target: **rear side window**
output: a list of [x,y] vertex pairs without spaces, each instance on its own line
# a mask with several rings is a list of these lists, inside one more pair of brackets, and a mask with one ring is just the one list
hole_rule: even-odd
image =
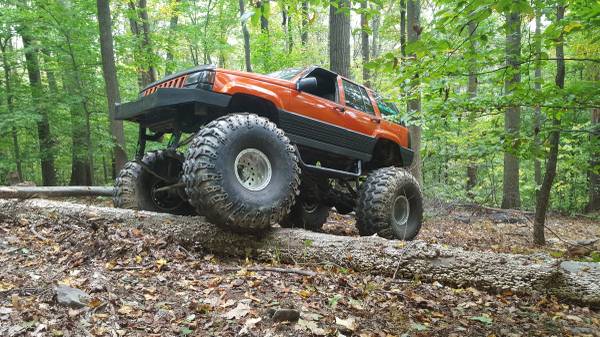
[[390,116],[398,114],[398,111],[394,104],[390,102],[385,102],[385,101],[381,96],[377,95],[376,96],[376,101],[381,114],[381,115]]
[[373,115],[375,114],[373,106],[371,101],[365,89],[366,88],[360,87],[361,92],[363,99],[365,110],[362,110],[365,112]]
[[363,98],[359,86],[353,83],[349,82],[345,80],[342,80],[343,83],[346,105],[353,108],[361,111],[365,111]]

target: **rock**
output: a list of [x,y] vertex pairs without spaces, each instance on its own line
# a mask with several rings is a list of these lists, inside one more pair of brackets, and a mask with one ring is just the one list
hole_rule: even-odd
[[90,296],[86,293],[79,289],[66,286],[60,285],[55,288],[56,295],[56,299],[58,303],[64,306],[75,308],[81,308],[86,306],[90,299]]
[[600,240],[599,238],[592,238],[590,239],[578,240],[575,242],[577,245],[584,246],[592,246],[597,242]]
[[107,278],[102,275],[102,274],[98,272],[94,272],[90,281],[90,286],[91,292],[100,292],[105,290],[106,289],[106,285],[108,282]]
[[570,257],[583,257],[589,255],[592,251],[589,247],[577,245],[575,246],[571,246],[567,248],[567,250],[566,255]]
[[243,285],[244,284],[244,280],[240,279],[236,279],[230,284],[235,287],[239,287]]
[[592,336],[596,332],[594,329],[585,327],[568,327],[568,331],[569,329],[573,335],[588,335]]
[[459,215],[461,214],[454,216],[454,220],[458,222],[464,223],[465,224],[469,224],[471,223],[471,219],[470,217],[465,215]]
[[514,214],[505,213],[501,212],[495,212],[497,213],[493,213],[490,217],[493,223],[511,223],[509,224],[521,223],[525,222],[525,219],[521,216]]
[[274,309],[276,310],[272,310],[272,313],[270,318],[275,322],[285,322],[283,321],[296,322],[300,317],[300,313],[298,310],[292,309]]
[[582,273],[587,273],[600,274],[600,264],[595,262],[591,262],[569,261],[564,261],[560,263],[560,268],[570,273],[575,273],[573,274]]

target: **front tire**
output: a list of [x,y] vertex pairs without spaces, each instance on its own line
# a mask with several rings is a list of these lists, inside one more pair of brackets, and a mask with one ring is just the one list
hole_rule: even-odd
[[282,130],[267,119],[256,115],[243,113],[224,116],[211,122],[203,128],[189,146],[183,167],[184,173],[183,178],[190,203],[213,223],[238,232],[255,232],[263,230],[280,221],[288,214],[298,192],[300,171],[294,149]]
[[366,236],[375,234],[388,239],[412,240],[416,237],[422,225],[423,209],[423,203],[421,190],[417,181],[410,173],[403,169],[395,167],[386,167],[371,172],[361,187],[356,213],[357,222],[356,224],[360,234]]
[[168,178],[170,182],[165,181],[158,178],[144,169],[140,163],[133,161],[127,162],[119,173],[115,181],[113,200],[114,207],[121,208],[159,212],[183,215],[187,215],[195,213],[193,209],[184,196],[175,189],[166,191],[155,191],[158,189],[165,186],[176,183],[179,179],[182,171],[183,155],[173,150],[159,150],[146,153],[140,161],[154,172],[163,177]]

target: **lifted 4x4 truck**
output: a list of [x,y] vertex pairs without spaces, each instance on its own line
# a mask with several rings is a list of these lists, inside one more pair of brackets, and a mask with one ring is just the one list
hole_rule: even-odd
[[[415,178],[404,169],[410,165],[413,157],[407,127],[387,120],[382,116],[397,114],[396,106],[385,101],[374,91],[321,67],[289,69],[265,75],[222,69],[211,66],[200,66],[167,77],[144,88],[137,101],[117,105],[115,119],[139,123],[139,140],[136,160],[127,163],[116,179],[114,201],[116,207],[184,214],[201,214],[217,225],[241,232],[260,232],[277,223],[284,227],[299,227],[318,231],[326,221],[330,208],[335,207],[338,213],[345,214],[355,211],[360,234],[410,240],[420,231],[423,210],[421,190]],[[160,141],[166,133],[171,135],[166,149],[144,153],[146,141]],[[184,154],[177,150],[188,147]]]

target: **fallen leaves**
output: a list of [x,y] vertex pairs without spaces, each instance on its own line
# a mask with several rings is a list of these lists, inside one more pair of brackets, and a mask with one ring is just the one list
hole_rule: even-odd
[[336,325],[338,325],[343,330],[347,332],[352,332],[356,331],[357,327],[356,319],[353,317],[349,317],[346,319],[341,319],[337,317],[335,317]]
[[479,316],[473,316],[469,318],[471,320],[478,321],[487,325],[491,325],[493,323],[493,319],[487,315],[483,315]]
[[[165,240],[125,226],[111,225],[105,230],[92,233],[85,225],[73,232],[74,224],[38,223],[36,228],[50,240],[46,243],[32,237],[28,225],[0,224],[0,228],[10,246],[0,249],[0,260],[3,270],[0,280],[0,307],[0,335],[10,336],[13,332],[31,335],[37,330],[39,335],[56,336],[90,335],[101,336],[239,336],[244,334],[258,336],[336,336],[463,335],[489,336],[492,329],[496,335],[564,335],[591,334],[600,327],[600,315],[588,309],[560,303],[549,297],[524,297],[515,295],[509,290],[493,295],[472,288],[454,289],[447,284],[412,282],[399,284],[387,278],[363,274],[341,266],[294,266],[317,274],[312,277],[287,273],[270,272],[269,268],[290,267],[257,264],[250,260],[229,260],[190,251],[183,254],[181,248],[170,246]],[[23,290],[61,282],[80,289],[92,297],[86,306],[75,310],[59,307],[42,290],[35,293]],[[299,320],[274,320],[265,312],[293,307],[300,315]],[[405,243],[398,243],[398,249],[405,249]],[[78,327],[84,327],[87,333],[80,331]]]
[[162,258],[155,260],[155,264],[156,266],[158,271],[161,271],[168,263],[166,259]]
[[322,336],[326,335],[326,331],[322,328],[318,326],[317,322],[301,319],[299,319],[296,325],[296,330],[305,330],[309,331],[312,335]]
[[239,301],[237,306],[221,316],[225,317],[223,318],[230,320],[235,319],[239,319],[246,316],[249,312],[250,312],[251,308],[249,304],[251,300],[242,300],[240,301]]

